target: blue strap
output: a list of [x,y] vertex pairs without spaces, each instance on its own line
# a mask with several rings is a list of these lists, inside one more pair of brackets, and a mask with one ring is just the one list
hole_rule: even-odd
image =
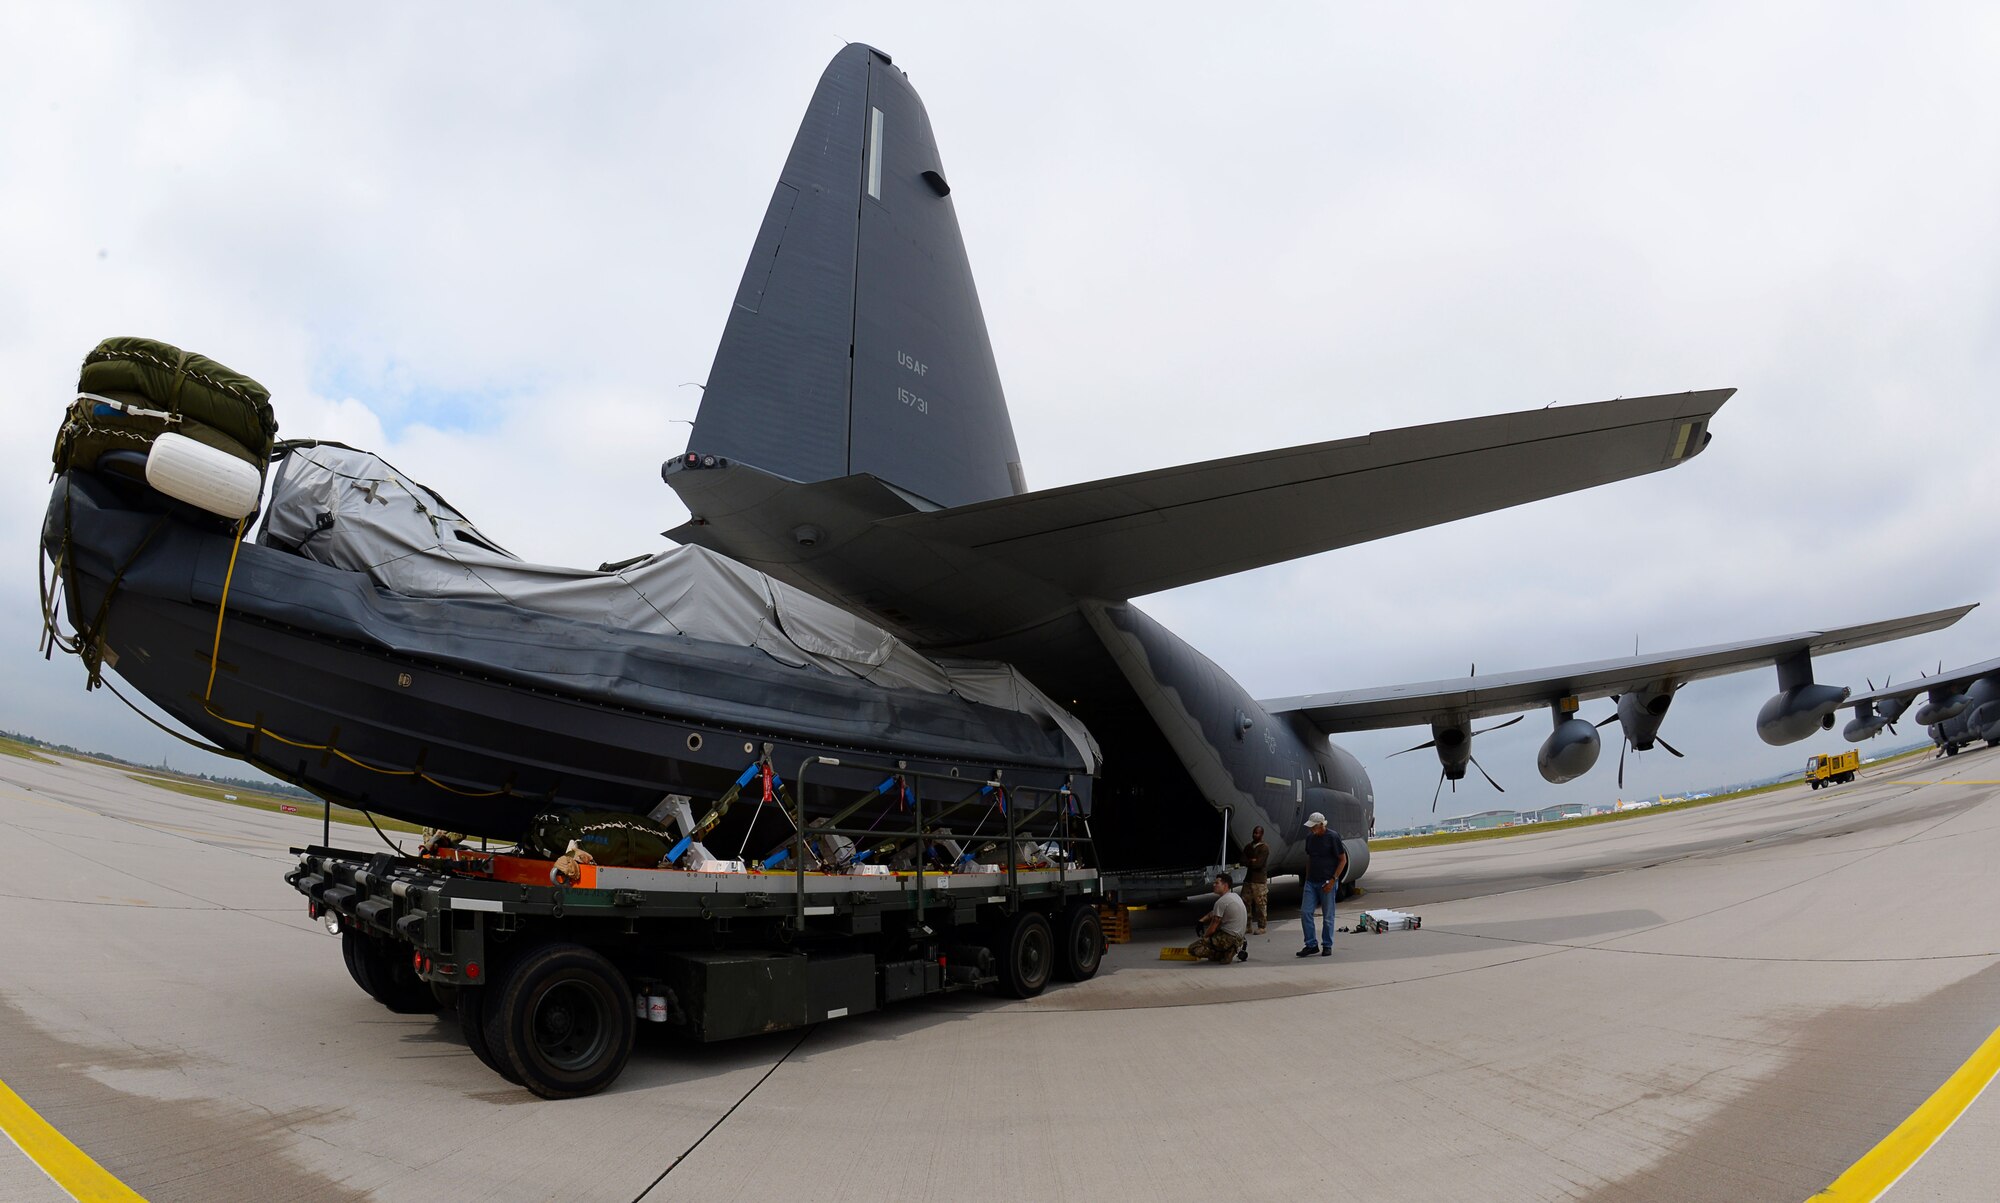
[[790,857],[790,848],[777,851],[762,861],[762,868],[766,870],[772,869],[785,862]]
[[684,836],[667,854],[666,860],[670,863],[679,859],[692,843],[692,836]]

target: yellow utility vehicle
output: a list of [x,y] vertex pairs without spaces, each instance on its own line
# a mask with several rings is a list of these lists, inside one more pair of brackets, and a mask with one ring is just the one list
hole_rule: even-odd
[[1849,750],[1835,755],[1815,755],[1808,759],[1805,778],[1814,790],[1837,783],[1853,782],[1860,763],[1858,750]]

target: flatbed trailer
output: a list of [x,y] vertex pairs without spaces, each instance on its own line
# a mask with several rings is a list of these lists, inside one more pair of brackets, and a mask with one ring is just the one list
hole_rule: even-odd
[[[610,1086],[629,1059],[637,1024],[652,1021],[704,1042],[795,1028],[929,995],[988,988],[1013,997],[1034,997],[1052,979],[1087,980],[1101,964],[1103,879],[1091,866],[1088,822],[1067,790],[1010,790],[998,780],[930,782],[889,829],[844,825],[861,801],[834,818],[812,821],[793,803],[788,846],[764,862],[724,862],[720,871],[558,863],[535,856],[451,846],[419,857],[315,845],[294,850],[300,861],[285,879],[306,898],[309,912],[338,933],[348,970],[364,991],[395,1011],[454,1010],[469,1047],[490,1069],[545,1098],[585,1096]],[[904,869],[861,863],[866,854],[901,844],[916,851]],[[972,809],[981,817],[972,837],[940,832],[937,820]],[[831,835],[875,841],[842,863],[824,855]],[[960,842],[998,841],[1000,863],[976,864]],[[884,786],[921,774],[890,765]],[[941,847],[953,857],[942,871],[931,867]]]

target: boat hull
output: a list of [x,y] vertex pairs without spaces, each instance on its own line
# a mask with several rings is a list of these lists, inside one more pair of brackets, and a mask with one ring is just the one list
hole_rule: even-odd
[[1070,786],[1086,806],[1090,781],[1058,733],[1042,730],[1023,716],[950,697],[892,690],[777,664],[758,651],[683,639],[626,639],[608,628],[524,612],[503,604],[402,598],[376,589],[366,578],[248,542],[232,550],[232,537],[148,508],[131,487],[80,474],[59,478],[43,537],[59,563],[67,606],[109,669],[196,733],[274,775],[339,803],[425,825],[512,839],[535,814],[561,807],[646,812],[669,792],[713,800],[760,760],[787,779],[812,760],[801,800],[809,812],[826,813],[880,782],[885,763],[964,780],[966,797],[994,777],[1033,794]]

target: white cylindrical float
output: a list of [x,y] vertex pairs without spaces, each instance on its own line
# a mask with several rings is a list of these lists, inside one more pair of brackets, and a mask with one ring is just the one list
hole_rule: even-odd
[[226,518],[243,519],[257,508],[263,478],[255,466],[237,457],[177,433],[162,433],[154,441],[146,462],[146,483],[163,494]]

